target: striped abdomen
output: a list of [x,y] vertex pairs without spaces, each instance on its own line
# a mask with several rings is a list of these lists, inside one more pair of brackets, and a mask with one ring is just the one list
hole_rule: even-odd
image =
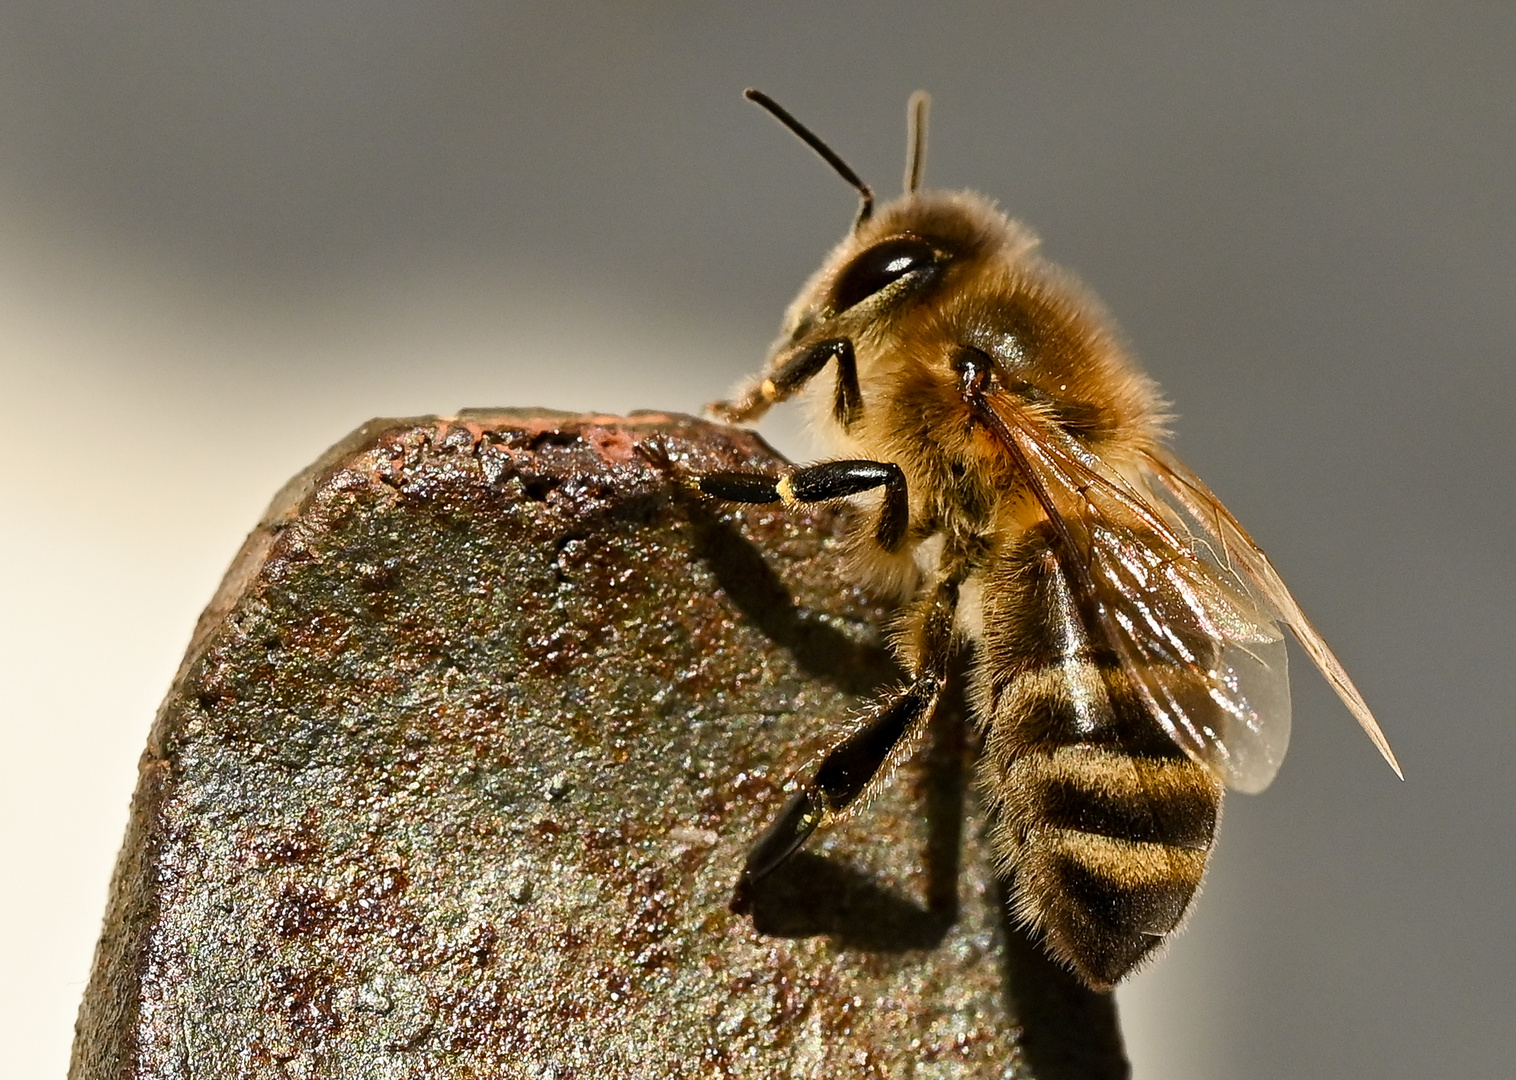
[[[1111,651],[1092,642],[1092,625],[1046,531],[1033,528],[997,560],[984,585],[984,630],[975,683],[976,711],[986,735],[979,777],[996,817],[992,845],[1016,881],[1018,916],[1044,933],[1049,951],[1098,989],[1114,985],[1177,928],[1201,881],[1219,818],[1222,786],[1207,769],[1189,759],[1157,725]],[[1192,627],[1170,627],[1202,662],[1214,659],[1215,643]]]

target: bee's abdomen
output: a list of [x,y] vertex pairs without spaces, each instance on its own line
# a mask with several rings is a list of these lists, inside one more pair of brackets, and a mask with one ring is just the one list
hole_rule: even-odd
[[[1221,788],[1207,770],[1187,759],[1134,757],[1103,747],[1071,745],[1050,753],[1030,753],[1007,763],[984,784],[998,798],[993,846],[1015,876],[1018,916],[1044,933],[1050,951],[1099,989],[1112,986],[1163,943],[1181,921],[1200,884],[1219,817]],[[995,768],[987,754],[984,767]]]
[[1197,785],[1188,760],[1160,760],[1126,757],[1086,746],[1074,746],[1045,757],[1025,757],[1011,767],[1021,788],[1034,796],[1046,827],[1137,844],[1156,844],[1203,851],[1210,849],[1219,808],[1211,784]]
[[[1116,655],[1092,641],[1056,560],[1033,539],[1005,560],[989,581],[975,690],[977,713],[986,733],[979,778],[995,815],[993,847],[1015,880],[1018,916],[1044,934],[1049,951],[1098,989],[1112,986],[1158,948],[1181,921],[1200,884],[1219,819],[1222,786],[1209,770],[1188,758],[1162,730]],[[1214,643],[1179,627],[1195,657]],[[1170,670],[1166,684],[1183,689],[1186,673]],[[1204,686],[1196,681],[1194,709],[1207,708]]]

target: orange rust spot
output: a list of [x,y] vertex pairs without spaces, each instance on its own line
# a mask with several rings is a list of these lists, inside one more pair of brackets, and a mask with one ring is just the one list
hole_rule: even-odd
[[310,885],[294,884],[286,886],[274,903],[270,918],[274,931],[281,937],[286,939],[323,932],[336,922],[340,913],[337,905],[321,890]]
[[343,1020],[337,1008],[335,988],[329,974],[279,966],[272,974],[270,986],[276,1007],[295,1031],[305,1037],[328,1038],[339,1032],[343,1026]]
[[626,431],[620,427],[610,428],[595,424],[586,427],[582,433],[584,439],[604,461],[614,464],[624,464],[636,459],[636,440]]
[[320,837],[320,821],[314,810],[307,812],[293,830],[285,832],[254,833],[248,845],[252,856],[261,863],[279,865],[288,865],[312,862],[325,851],[325,846]]

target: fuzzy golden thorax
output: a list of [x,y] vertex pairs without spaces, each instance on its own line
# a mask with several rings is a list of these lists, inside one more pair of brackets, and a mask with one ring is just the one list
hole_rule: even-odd
[[[829,407],[826,379],[814,380],[810,394],[818,432],[839,450],[898,462],[920,486],[936,487],[949,471],[970,470],[1004,492],[1018,486],[1003,451],[983,429],[972,428],[953,362],[963,350],[976,350],[994,361],[995,376],[1038,422],[1058,425],[1118,467],[1163,437],[1164,407],[1154,384],[1134,366],[1102,306],[1075,278],[1039,257],[1037,237],[977,193],[910,194],[884,205],[840,242],[790,307],[769,369],[816,341],[844,337],[853,341],[864,408],[855,422],[845,427]],[[857,265],[883,246],[905,237],[923,241],[938,255],[934,264],[843,310],[837,310],[838,294]]]
[[[1163,437],[1164,411],[1156,386],[1134,366],[1103,306],[1071,275],[1040,258],[1036,235],[972,191],[910,193],[881,206],[839,242],[790,307],[764,373],[769,377],[790,358],[818,342],[846,337],[854,347],[863,408],[848,424],[835,413],[832,378],[815,378],[805,393],[818,435],[836,454],[896,462],[907,475],[915,540],[943,529],[980,531],[1028,523],[1024,479],[1002,442],[969,418],[954,360],[970,349],[993,361],[994,381],[1012,393],[1030,420],[1062,429],[1120,471]],[[913,240],[932,252],[930,264],[847,306],[860,267]],[[909,591],[907,563],[875,555],[865,558],[871,578]]]

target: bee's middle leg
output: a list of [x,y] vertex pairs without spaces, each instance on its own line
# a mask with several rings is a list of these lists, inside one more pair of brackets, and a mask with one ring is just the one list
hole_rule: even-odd
[[883,487],[884,498],[875,535],[876,542],[886,551],[897,551],[905,539],[909,522],[909,502],[905,475],[897,464],[866,460],[843,460],[810,465],[778,477],[748,472],[719,472],[702,475],[691,481],[704,494],[727,501],[754,504],[828,502]]

